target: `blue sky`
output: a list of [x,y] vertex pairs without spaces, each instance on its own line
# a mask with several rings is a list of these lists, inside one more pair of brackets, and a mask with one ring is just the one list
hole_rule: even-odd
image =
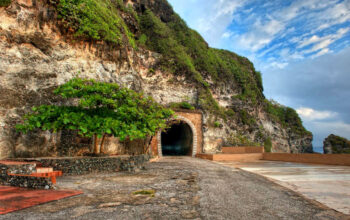
[[350,6],[350,0],[275,0],[271,1],[263,0],[169,0],[175,10],[187,23],[190,27],[198,31],[212,47],[227,49],[249,58],[263,75],[265,91],[267,98],[276,100],[282,104],[295,108],[302,118],[306,127],[314,133],[314,146],[321,146],[324,138],[332,133],[346,137],[350,139]]

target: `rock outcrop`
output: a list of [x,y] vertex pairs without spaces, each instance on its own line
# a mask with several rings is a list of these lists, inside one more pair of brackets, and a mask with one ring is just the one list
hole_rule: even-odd
[[[63,24],[58,15],[57,8],[50,1],[40,0],[13,0],[9,6],[0,8],[0,158],[12,156],[54,156],[61,145],[64,134],[52,134],[48,132],[32,132],[26,135],[18,134],[14,128],[24,114],[30,111],[31,107],[43,104],[60,104],[64,101],[52,95],[52,91],[59,85],[78,75],[82,77],[117,83],[137,91],[142,91],[164,105],[186,101],[203,112],[204,125],[203,129],[204,151],[212,153],[220,151],[223,145],[239,144],[237,140],[248,140],[261,145],[268,136],[272,141],[271,152],[312,152],[312,134],[306,131],[297,115],[293,115],[293,120],[288,117],[288,108],[278,106],[284,119],[273,116],[274,112],[267,110],[266,100],[263,96],[262,89],[253,66],[248,60],[230,52],[207,48],[205,41],[198,35],[205,50],[211,50],[223,57],[223,64],[237,63],[247,76],[247,80],[239,81],[239,71],[233,77],[215,81],[210,72],[198,67],[195,76],[190,76],[183,73],[175,73],[168,68],[171,62],[179,62],[175,60],[166,60],[167,65],[162,65],[166,56],[160,52],[147,46],[134,47],[126,43],[117,45],[107,41],[76,38],[71,29]],[[130,0],[123,3],[131,5],[139,17],[151,10],[163,25],[170,21],[176,15],[165,0]],[[130,31],[141,41],[144,28],[126,12],[120,11],[121,16]],[[243,83],[249,83],[255,88],[257,95],[250,98]],[[297,124],[288,124],[296,118]],[[214,106],[212,111],[208,106]],[[109,151],[114,151],[113,145]],[[219,128],[213,124],[220,124]]]
[[324,147],[323,145],[324,154],[350,154],[350,141],[345,138],[331,134],[324,140]]

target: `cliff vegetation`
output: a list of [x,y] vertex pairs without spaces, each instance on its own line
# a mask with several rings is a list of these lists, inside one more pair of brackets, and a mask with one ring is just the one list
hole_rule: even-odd
[[350,141],[345,138],[332,134],[325,139],[324,144],[324,153],[327,154],[350,154]]
[[[5,59],[4,63],[8,73],[13,75],[11,66],[6,64],[14,62],[7,49],[16,44],[36,47],[27,49],[23,59],[15,58],[28,73],[17,74],[33,77],[37,75],[57,71],[51,75],[61,79],[69,79],[71,75],[81,72],[88,77],[110,81],[129,86],[136,91],[143,91],[152,96],[163,104],[174,109],[202,110],[205,130],[204,138],[211,151],[220,150],[221,145],[264,145],[272,151],[286,151],[301,152],[303,148],[311,146],[312,134],[303,127],[302,122],[296,111],[265,98],[261,74],[248,59],[226,50],[211,48],[198,32],[189,28],[185,22],[174,12],[170,4],[165,0],[52,0],[20,1],[0,0],[0,7],[7,7],[3,16],[1,33],[7,40],[1,42]],[[18,33],[10,31],[6,23],[10,20],[17,15]],[[35,55],[29,62],[45,60],[41,66],[38,62],[28,66],[27,53]],[[52,81],[48,91],[57,87],[60,83]],[[31,98],[38,101],[50,102],[50,98]],[[35,86],[43,90],[44,83],[40,81]],[[47,57],[35,53],[35,48],[43,52]],[[35,33],[27,32],[29,24]],[[45,32],[46,24],[53,32]],[[33,97],[32,93],[40,90],[34,89],[27,97]],[[51,68],[45,67],[48,58]],[[27,26],[19,30],[22,24]],[[56,45],[56,40],[63,41]],[[19,54],[23,48],[18,48]],[[22,97],[17,94],[12,97]],[[24,106],[16,105],[20,109]],[[12,91],[12,86],[7,87]],[[38,92],[38,97],[43,96]]]
[[189,28],[186,24],[172,9],[166,0],[159,0],[152,5],[148,0],[145,4],[139,4],[134,0],[134,7],[130,4],[126,5],[122,0],[61,0],[59,1],[51,1],[57,9],[61,22],[68,30],[72,31],[75,37],[82,39],[98,41],[102,40],[117,46],[128,45],[136,49],[143,48],[160,53],[162,57],[156,68],[169,72],[175,75],[184,75],[198,87],[199,92],[198,101],[195,105],[196,108],[207,110],[218,117],[225,119],[234,117],[246,125],[251,126],[256,124],[254,116],[250,115],[246,110],[234,108],[222,108],[213,97],[211,90],[223,82],[234,85],[240,90],[238,95],[231,97],[252,106],[262,106],[273,120],[299,135],[312,135],[303,126],[300,118],[294,109],[280,105],[265,99],[263,92],[263,86],[261,73],[255,70],[254,65],[246,58],[229,51],[211,48],[197,32]]

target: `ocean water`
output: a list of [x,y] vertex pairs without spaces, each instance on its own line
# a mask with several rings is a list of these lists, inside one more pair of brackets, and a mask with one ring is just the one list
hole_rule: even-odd
[[323,151],[323,147],[319,147],[313,146],[314,153],[315,152],[323,154],[324,152]]

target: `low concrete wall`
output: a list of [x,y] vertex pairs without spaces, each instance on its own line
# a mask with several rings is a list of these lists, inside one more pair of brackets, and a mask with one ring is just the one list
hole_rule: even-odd
[[277,153],[264,153],[263,156],[263,160],[278,161],[290,162],[303,163],[312,163],[316,164],[333,165],[343,165],[350,166],[350,154],[299,154]]
[[197,154],[196,157],[203,159],[205,159],[215,161],[225,161],[244,162],[251,162],[255,161],[260,160],[263,158],[263,154],[261,153],[251,153],[247,154]]
[[251,147],[247,146],[249,147],[222,147],[222,153],[227,154],[239,154],[256,153],[262,153],[264,152],[264,148],[262,147]]

